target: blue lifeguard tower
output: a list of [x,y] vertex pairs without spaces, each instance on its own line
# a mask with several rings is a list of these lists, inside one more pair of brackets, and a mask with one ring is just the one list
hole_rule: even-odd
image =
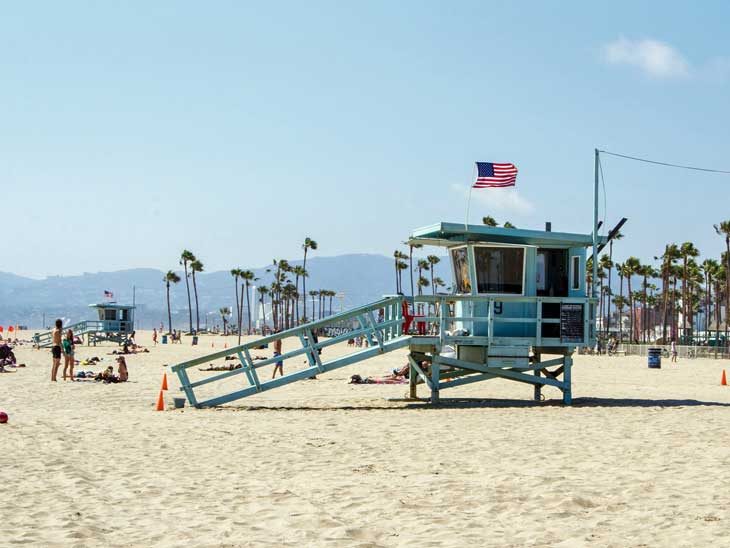
[[[113,302],[101,303],[88,305],[97,312],[97,319],[81,321],[71,325],[64,326],[64,330],[71,329],[75,335],[80,337],[85,335],[87,345],[95,345],[99,342],[108,341],[117,343],[121,345],[128,341],[134,329],[134,305],[123,305]],[[52,340],[52,331],[47,331],[42,333],[38,333],[33,336],[33,341],[36,346],[41,347],[51,346]]]
[[[401,348],[409,348],[410,396],[416,399],[418,384],[425,384],[430,391],[430,402],[439,404],[441,391],[457,386],[499,378],[533,385],[533,398],[540,399],[543,386],[552,386],[561,390],[563,403],[572,403],[571,376],[572,355],[576,348],[595,345],[595,298],[586,294],[586,248],[593,246],[593,257],[606,239],[595,232],[589,235],[441,222],[413,231],[409,241],[427,246],[440,246],[448,253],[453,270],[454,285],[452,294],[414,296],[392,295],[367,305],[173,366],[190,404],[199,407],[216,406],[371,358]],[[241,368],[198,379],[190,379],[188,372],[192,367],[231,355],[239,357]],[[256,361],[251,358],[251,350],[265,344],[291,337],[298,338],[302,346],[281,356]],[[309,366],[275,379],[261,379],[256,372],[260,367],[303,355]],[[357,336],[366,337],[368,345],[330,359],[321,350]],[[353,321],[357,329],[329,338],[316,339],[312,333],[322,333],[327,325]],[[213,384],[235,375],[245,375],[248,383],[231,391],[230,384],[218,384],[223,393],[215,391]],[[204,394],[196,391],[207,384]]]

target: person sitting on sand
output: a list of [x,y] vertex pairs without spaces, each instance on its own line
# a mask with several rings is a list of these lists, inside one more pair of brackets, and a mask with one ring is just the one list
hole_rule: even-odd
[[74,338],[72,329],[67,330],[66,335],[62,341],[62,346],[64,357],[64,362],[63,379],[67,380],[68,377],[73,383],[74,379],[74,371],[73,371],[75,363],[74,358]]
[[119,375],[118,378],[119,382],[124,382],[128,381],[128,371],[126,362],[124,356],[120,356],[117,358],[118,370]]

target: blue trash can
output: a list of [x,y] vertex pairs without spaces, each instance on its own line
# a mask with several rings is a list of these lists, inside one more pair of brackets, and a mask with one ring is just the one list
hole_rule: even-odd
[[192,344],[193,346],[198,345],[198,337],[199,336],[195,335],[192,338]]
[[168,335],[164,334],[163,336],[162,334],[161,343],[164,344],[168,344]]
[[653,368],[660,369],[661,365],[662,349],[660,348],[648,348],[648,368]]

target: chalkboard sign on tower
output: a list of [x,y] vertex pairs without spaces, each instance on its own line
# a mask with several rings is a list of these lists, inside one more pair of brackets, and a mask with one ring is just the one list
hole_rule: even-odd
[[583,304],[569,303],[561,303],[560,314],[560,337],[561,343],[582,343],[584,339],[584,327]]

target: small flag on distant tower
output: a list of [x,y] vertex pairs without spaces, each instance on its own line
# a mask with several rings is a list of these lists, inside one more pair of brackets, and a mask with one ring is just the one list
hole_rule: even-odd
[[105,290],[104,291],[104,297],[110,299],[114,298],[113,297],[113,293],[111,291]]
[[515,165],[510,163],[498,163],[476,162],[477,170],[477,178],[473,185],[473,188],[497,188],[515,186],[518,171]]

